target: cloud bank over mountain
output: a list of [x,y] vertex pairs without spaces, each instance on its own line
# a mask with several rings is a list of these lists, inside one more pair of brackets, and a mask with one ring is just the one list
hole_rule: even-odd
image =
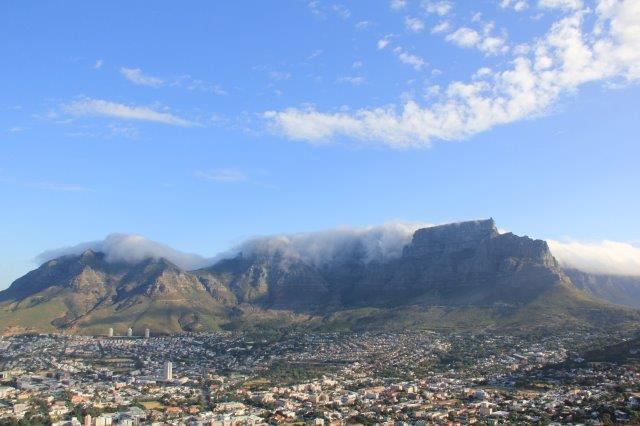
[[106,259],[111,262],[121,262],[134,263],[151,258],[165,258],[180,267],[188,270],[200,268],[211,264],[211,260],[196,254],[187,253],[176,250],[164,244],[153,241],[139,235],[135,235],[114,233],[107,236],[104,240],[81,243],[74,246],[48,250],[38,255],[36,260],[41,263],[64,255],[78,255],[89,249],[98,252],[102,252],[106,255]]
[[383,225],[354,228],[350,227],[343,227],[310,233],[290,234],[284,234],[250,239],[228,252],[226,256],[242,253],[243,255],[280,253],[290,256],[300,258],[308,263],[318,266],[332,262],[353,254],[359,254],[364,262],[383,261],[400,257],[403,247],[410,242],[414,232],[418,229],[433,225],[417,222],[391,222]]
[[640,248],[627,243],[611,241],[605,240],[605,241],[589,243],[577,242],[561,242],[553,240],[547,240],[553,254],[563,267],[577,269],[585,272],[597,274],[610,274],[619,275],[640,276]]
[[[105,253],[107,261],[135,263],[148,258],[165,258],[184,269],[191,270],[209,266],[222,259],[231,258],[241,254],[245,256],[279,254],[301,259],[309,264],[320,266],[351,256],[356,255],[365,262],[377,261],[382,262],[399,257],[417,229],[433,226],[432,224],[419,222],[401,222],[397,221],[375,226],[351,227],[340,227],[316,232],[292,234],[282,234],[252,238],[212,258],[205,257],[191,253],[186,253],[138,235],[110,234],[104,240],[82,243],[74,246],[48,250],[38,255],[36,260],[41,263],[65,255],[80,254],[88,249]],[[553,254],[564,268],[575,268],[589,273],[640,276],[640,248],[624,242],[606,241],[588,243],[571,241],[567,242],[547,240]]]

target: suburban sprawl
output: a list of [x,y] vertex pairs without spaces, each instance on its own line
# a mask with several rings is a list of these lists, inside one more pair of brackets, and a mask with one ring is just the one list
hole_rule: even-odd
[[[588,332],[516,337],[511,335],[437,333],[429,332],[386,333],[380,332],[310,334],[296,333],[254,337],[248,334],[218,333],[155,336],[150,332],[114,334],[111,329],[102,336],[46,334],[5,337],[0,340],[0,425],[29,424],[78,425],[155,425],[360,424],[404,425],[409,424],[599,424],[637,423],[640,418],[640,377],[635,359],[640,352],[626,336]],[[580,356],[615,342],[623,342],[625,353],[617,360],[591,361]]]

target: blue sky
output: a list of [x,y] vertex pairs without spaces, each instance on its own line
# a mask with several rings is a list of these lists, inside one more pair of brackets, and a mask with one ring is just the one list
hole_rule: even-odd
[[272,2],[44,2],[12,1],[0,3],[0,53],[4,63],[0,85],[0,199],[0,289],[34,266],[34,257],[43,250],[99,239],[112,232],[137,233],[183,250],[211,256],[250,236],[318,230],[344,225],[355,226],[402,220],[436,223],[493,216],[501,228],[537,237],[599,245],[604,239],[640,246],[639,137],[640,86],[640,1],[631,0],[324,1],[291,0]]

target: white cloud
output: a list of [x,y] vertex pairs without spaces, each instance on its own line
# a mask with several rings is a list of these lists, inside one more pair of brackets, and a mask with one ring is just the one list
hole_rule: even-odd
[[95,69],[99,69],[103,66],[104,62],[102,59],[98,59],[95,63],[92,68]]
[[[265,114],[273,129],[292,139],[320,143],[329,141],[339,136],[370,142],[378,142],[397,149],[428,147],[433,140],[460,140],[501,125],[545,114],[562,95],[572,92],[587,82],[616,80],[624,82],[632,82],[640,79],[640,2],[636,0],[599,0],[595,11],[582,10],[563,16],[553,24],[546,34],[532,42],[530,49],[520,49],[509,65],[500,70],[495,70],[490,78],[470,82],[453,81],[442,92],[440,98],[423,107],[414,101],[406,101],[401,108],[390,106],[324,113],[311,108],[289,108],[282,111],[270,111]],[[595,19],[584,19],[591,12]],[[473,36],[461,40],[474,40]]]
[[190,270],[210,265],[212,261],[199,255],[181,252],[163,244],[152,241],[139,235],[117,234],[110,234],[104,240],[82,243],[74,246],[46,251],[37,256],[36,260],[41,263],[66,255],[78,255],[89,249],[104,253],[108,262],[116,262],[137,263],[150,258],[164,258],[185,269]]
[[[579,10],[579,9],[583,8],[583,4],[582,0],[539,0],[538,3],[539,7],[549,9]],[[606,0],[607,2],[610,0]]]
[[164,84],[164,80],[159,78],[147,75],[144,74],[141,69],[135,69],[123,67],[120,69],[120,73],[128,80],[137,85],[140,85],[152,87],[159,87]]
[[470,47],[474,46],[478,44],[480,40],[480,36],[478,32],[472,29],[465,27],[461,27],[454,32],[450,34],[445,39],[459,46],[464,47]]
[[427,13],[433,13],[437,14],[441,16],[447,15],[452,10],[453,6],[452,2],[448,1],[424,1],[422,5]]
[[432,26],[431,33],[435,34],[446,32],[450,29],[450,23],[447,21],[441,21],[433,27]]
[[496,55],[502,53],[506,53],[509,49],[506,42],[505,38],[497,36],[485,36],[482,40],[477,46],[478,49],[487,55]]
[[195,123],[167,112],[158,111],[148,107],[132,106],[98,99],[86,98],[83,98],[62,106],[67,113],[78,116],[103,116],[124,119],[157,122],[172,125],[187,127],[196,125]]
[[507,8],[512,9],[516,11],[522,11],[528,8],[528,4],[526,0],[501,0],[500,5],[503,8]]
[[405,8],[407,3],[406,0],[391,0],[390,3],[390,5],[391,9],[395,10],[399,10]]
[[563,267],[578,269],[589,273],[621,275],[640,276],[640,248],[627,243],[611,241],[603,241],[590,243],[578,242],[563,242],[552,240],[547,240],[553,254]]
[[424,22],[420,19],[407,16],[406,18],[405,16],[405,26],[407,30],[412,32],[417,33],[421,32],[424,28]]
[[400,47],[396,47],[393,51],[398,57],[401,62],[408,65],[412,66],[415,70],[420,71],[425,65],[425,61],[420,57],[406,52]]
[[487,55],[496,55],[500,53],[506,53],[508,49],[505,37],[495,36],[490,34],[493,28],[493,23],[486,23],[482,34],[468,27],[462,27],[447,36],[445,40],[453,43],[461,47],[468,48],[474,47]]
[[378,40],[377,44],[377,48],[380,50],[384,49],[390,42],[387,38],[383,38],[383,39]]

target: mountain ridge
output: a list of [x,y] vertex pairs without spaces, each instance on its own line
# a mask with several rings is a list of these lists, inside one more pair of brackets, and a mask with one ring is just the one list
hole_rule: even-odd
[[79,255],[68,255],[49,261],[15,281],[0,297],[0,332],[53,331],[97,333],[111,326],[121,329],[131,326],[138,330],[149,328],[159,333],[229,329],[296,327],[326,329],[392,328],[397,326],[432,329],[454,327],[463,329],[513,327],[606,326],[606,317],[614,324],[635,324],[640,318],[637,311],[610,304],[579,290],[563,272],[544,241],[499,232],[493,219],[450,224],[418,229],[398,258],[367,261],[359,246],[352,246],[338,257],[322,264],[313,264],[282,249],[260,252],[242,253],[201,269],[186,271],[165,259],[146,259],[133,264],[107,261],[105,254],[88,250]]

